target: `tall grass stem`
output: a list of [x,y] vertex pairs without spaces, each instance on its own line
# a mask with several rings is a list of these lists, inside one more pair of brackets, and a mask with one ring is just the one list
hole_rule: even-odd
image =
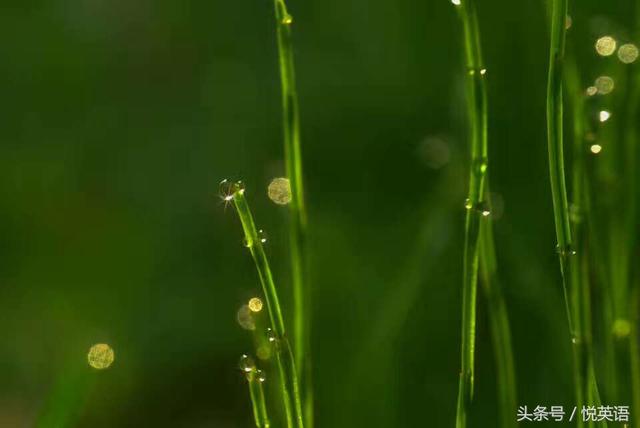
[[518,426],[516,420],[513,416],[517,410],[517,393],[515,367],[511,336],[511,332],[507,307],[501,285],[498,279],[495,246],[491,218],[486,218],[481,225],[480,238],[480,269],[484,293],[487,301],[489,319],[495,358],[495,365],[497,374],[500,419],[502,428]]
[[294,300],[294,352],[299,378],[303,387],[304,395],[305,415],[308,428],[313,427],[313,391],[311,377],[310,324],[310,294],[306,240],[307,224],[304,190],[300,136],[300,123],[299,104],[297,95],[291,29],[293,18],[289,13],[284,0],[274,0],[281,82],[285,160],[287,177],[289,178],[291,191],[290,212],[290,227],[289,231],[291,266]]
[[483,67],[475,0],[466,0],[457,6],[460,12],[463,26],[465,53],[465,60],[467,68],[467,101],[469,112],[471,141],[470,146],[471,158],[468,195],[466,205],[464,250],[463,263],[461,368],[457,401],[456,428],[465,428],[473,397],[476,320],[477,288],[479,257],[480,225],[482,214],[481,208],[483,203],[485,178],[487,171],[487,106],[485,77],[486,71]]

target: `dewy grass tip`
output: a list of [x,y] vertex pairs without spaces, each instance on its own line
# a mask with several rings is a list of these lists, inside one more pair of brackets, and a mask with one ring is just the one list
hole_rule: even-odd
[[302,409],[302,404],[298,379],[293,353],[286,333],[284,320],[277,291],[267,256],[264,247],[264,242],[259,231],[256,227],[252,214],[246,199],[244,185],[240,182],[231,183],[227,182],[227,190],[226,194],[230,195],[239,217],[243,228],[245,245],[250,251],[262,286],[273,334],[272,342],[275,350],[277,364],[281,382],[281,386],[288,428],[304,428]]

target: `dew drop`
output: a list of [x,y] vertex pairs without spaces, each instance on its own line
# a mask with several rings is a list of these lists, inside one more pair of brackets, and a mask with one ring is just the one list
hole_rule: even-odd
[[289,179],[283,177],[279,177],[272,180],[268,186],[268,197],[275,203],[279,205],[285,205],[289,204],[292,198],[290,183]]
[[562,246],[558,245],[556,247],[556,251],[559,255],[559,256],[563,258],[567,258],[571,256],[574,256],[578,253],[570,246],[560,247]]
[[286,14],[282,19],[282,24],[287,25],[291,25],[293,22],[293,18],[290,14]]
[[243,237],[242,244],[243,246],[247,248],[251,248],[252,246],[252,242],[245,237]]
[[572,26],[572,17],[569,15],[567,15],[565,19],[565,27],[567,30],[571,28]]
[[487,71],[484,67],[483,69],[480,69],[480,73],[481,75],[485,75]]
[[263,244],[267,242],[268,238],[268,237],[265,231],[261,229],[257,231],[258,236],[258,240]]
[[273,343],[277,342],[277,337],[274,331],[270,328],[268,328],[267,331],[267,337],[269,342]]
[[476,159],[473,161],[473,170],[476,175],[482,175],[486,173],[488,168],[488,159],[485,157],[481,157]]
[[590,146],[590,149],[591,153],[595,154],[599,154],[602,150],[602,146],[598,144],[594,144]]
[[609,36],[603,36],[596,40],[595,48],[598,54],[602,56],[610,56],[615,52],[617,43],[613,37]]
[[597,94],[598,92],[598,88],[595,86],[589,86],[585,91],[587,96],[593,96]]
[[454,4],[456,6],[460,6],[461,4],[461,0],[451,0],[452,4]]
[[243,181],[238,181],[234,182],[227,179],[225,179],[220,182],[219,187],[219,192],[220,198],[226,202],[230,202],[235,194],[238,193],[242,194],[245,188]]
[[227,202],[232,200],[233,196],[233,183],[228,180],[229,179],[223,179],[219,184],[219,194],[220,198]]
[[633,44],[623,44],[618,50],[617,54],[620,61],[626,64],[630,64],[636,61],[639,55],[638,48]]
[[465,198],[464,207],[465,209],[470,210],[473,208],[473,201],[472,203],[471,199],[467,198],[466,200]]
[[239,362],[239,366],[240,370],[246,373],[250,373],[256,370],[255,362],[254,362],[253,358],[245,354],[243,354],[240,358]]
[[258,381],[262,383],[266,381],[266,375],[262,370],[258,369],[255,372],[256,378]]

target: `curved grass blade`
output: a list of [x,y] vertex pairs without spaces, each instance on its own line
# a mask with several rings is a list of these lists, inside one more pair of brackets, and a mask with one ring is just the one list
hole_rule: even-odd
[[304,428],[301,398],[297,372],[292,350],[286,333],[284,321],[276,287],[272,275],[268,259],[264,250],[263,242],[255,225],[252,214],[244,194],[244,188],[237,182],[230,193],[242,225],[245,237],[245,245],[249,248],[255,263],[262,286],[273,331],[272,341],[276,350],[276,359],[281,380],[282,391],[288,427]]
[[463,293],[461,363],[456,420],[456,428],[463,428],[467,427],[467,418],[473,397],[476,320],[476,308],[479,255],[480,217],[479,208],[482,202],[487,165],[487,113],[486,90],[480,49],[474,0],[468,0],[459,6],[463,22],[466,60],[468,70],[467,89],[469,112],[471,123],[471,169],[466,207],[463,271]]

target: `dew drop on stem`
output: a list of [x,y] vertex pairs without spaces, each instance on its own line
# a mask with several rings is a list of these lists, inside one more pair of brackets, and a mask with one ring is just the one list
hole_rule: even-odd
[[245,354],[243,354],[240,358],[239,362],[239,366],[240,370],[246,373],[250,373],[253,372],[256,368],[253,358]]
[[488,159],[485,157],[481,157],[476,159],[473,161],[473,171],[476,176],[482,176],[487,173],[488,165]]
[[258,369],[255,372],[256,378],[258,381],[262,383],[266,381],[266,375],[262,370]]

